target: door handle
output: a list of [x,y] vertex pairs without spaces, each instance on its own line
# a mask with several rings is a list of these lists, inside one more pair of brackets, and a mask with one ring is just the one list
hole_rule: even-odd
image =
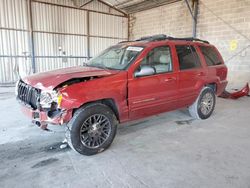
[[204,76],[206,74],[203,72],[201,72],[196,75],[198,76]]
[[171,77],[167,78],[163,81],[167,82],[171,81],[175,81],[177,79],[174,77]]

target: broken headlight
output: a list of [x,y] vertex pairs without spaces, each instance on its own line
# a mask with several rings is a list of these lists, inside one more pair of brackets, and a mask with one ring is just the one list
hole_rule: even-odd
[[55,102],[53,103],[57,103],[58,101],[58,93],[54,90],[52,91],[42,91],[40,95],[40,104],[42,108],[50,108],[52,103]]

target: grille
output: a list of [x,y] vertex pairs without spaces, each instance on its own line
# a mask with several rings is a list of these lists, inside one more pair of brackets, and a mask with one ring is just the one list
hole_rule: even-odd
[[20,80],[17,87],[18,87],[17,90],[18,93],[17,98],[23,102],[25,104],[30,106],[34,109],[37,109],[37,102],[41,91],[40,90],[29,85]]

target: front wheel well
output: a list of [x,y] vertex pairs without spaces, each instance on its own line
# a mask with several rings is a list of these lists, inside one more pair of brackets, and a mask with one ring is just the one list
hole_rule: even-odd
[[115,99],[110,98],[106,99],[102,99],[98,100],[85,103],[78,108],[73,110],[73,112],[72,117],[76,111],[80,108],[85,107],[88,105],[96,103],[96,104],[100,103],[105,105],[109,107],[112,110],[116,117],[118,121],[120,121],[119,114],[119,112],[116,104],[114,100]]

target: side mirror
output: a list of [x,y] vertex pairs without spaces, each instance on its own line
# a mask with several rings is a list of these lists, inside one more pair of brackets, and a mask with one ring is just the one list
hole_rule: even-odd
[[135,77],[139,77],[153,75],[155,74],[155,69],[150,66],[144,65],[142,66],[141,66],[139,70],[137,70],[134,74]]

